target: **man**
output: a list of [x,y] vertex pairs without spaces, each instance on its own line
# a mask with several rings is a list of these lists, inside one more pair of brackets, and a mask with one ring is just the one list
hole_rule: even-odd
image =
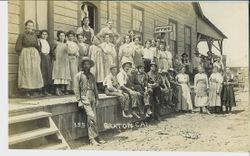
[[89,25],[89,19],[88,17],[84,17],[82,21],[81,22],[81,27],[78,28],[76,34],[83,34],[83,35],[85,39],[85,43],[89,45],[92,45],[92,41],[94,36],[94,32],[93,30]]
[[174,106],[172,102],[172,91],[171,86],[169,80],[167,76],[169,74],[168,71],[169,70],[163,69],[161,72],[161,77],[162,83],[160,84],[161,90],[161,97],[164,102],[163,108],[165,108],[165,105],[169,108],[170,109]]
[[132,115],[139,119],[140,117],[137,113],[138,105],[140,104],[139,101],[140,93],[135,91],[133,84],[130,80],[128,76],[129,71],[132,66],[132,63],[130,62],[124,62],[122,65],[122,69],[120,71],[117,76],[118,82],[120,86],[121,90],[128,94],[129,94],[130,98],[131,98],[132,108]]
[[138,86],[138,90],[141,94],[141,98],[145,106],[146,112],[145,116],[148,117],[152,114],[150,102],[150,98],[149,93],[151,88],[148,87],[148,77],[146,73],[144,71],[144,66],[141,64],[140,64],[137,66],[138,70],[135,77],[135,86]]
[[90,71],[90,68],[94,66],[94,62],[87,57],[83,57],[81,60],[80,64],[82,67],[80,72],[75,75],[74,80],[75,83],[74,90],[78,103],[78,106],[83,109],[84,109],[87,115],[88,137],[89,135],[90,144],[95,145],[103,144],[106,142],[99,137],[97,128],[96,119],[95,109],[98,104],[98,94],[95,77],[93,75]]
[[178,101],[179,98],[180,100],[181,93],[182,95],[180,85],[178,84],[175,78],[176,76],[176,71],[172,68],[171,67],[168,71],[168,79],[170,83],[170,85],[172,89],[172,101],[175,106],[177,105]]
[[118,85],[117,72],[117,66],[115,65],[111,65],[110,69],[110,73],[104,80],[103,84],[105,87],[105,94],[109,96],[117,96],[119,101],[121,104],[122,109],[122,113],[123,117],[127,118],[131,118],[133,117],[129,112],[129,95],[121,90],[119,84]]
[[150,96],[151,98],[152,96],[152,98],[151,102],[153,103],[154,111],[153,110],[154,114],[154,118],[157,120],[160,120],[160,111],[159,113],[160,108],[160,106],[159,108],[161,102],[160,99],[161,91],[160,87],[161,81],[161,77],[159,73],[158,72],[157,66],[155,62],[151,62],[150,67],[150,71],[147,73],[149,78],[148,84],[152,91],[149,92]]
[[110,42],[117,45],[120,41],[121,39],[120,34],[118,34],[118,33],[115,29],[114,30],[112,26],[113,24],[111,19],[107,20],[107,25],[106,27],[101,29],[100,32],[95,36],[98,38],[102,41],[102,38],[103,40],[105,34],[109,34],[110,36]]

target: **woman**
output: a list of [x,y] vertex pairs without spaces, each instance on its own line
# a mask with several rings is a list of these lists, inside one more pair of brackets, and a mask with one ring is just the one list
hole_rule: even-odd
[[226,67],[226,72],[224,76],[224,80],[222,92],[222,106],[223,104],[226,108],[226,113],[231,113],[232,109],[232,107],[235,107],[236,105],[235,98],[233,80],[234,82],[233,75],[228,67],[227,69]]
[[68,94],[68,91],[73,94],[74,85],[74,81],[73,81],[75,76],[78,72],[78,62],[79,52],[79,48],[76,42],[74,42],[75,37],[75,33],[71,30],[67,32],[67,39],[68,37],[67,44],[67,48],[69,61],[70,73],[71,78],[72,82],[71,80],[70,82],[67,86],[67,92],[66,90],[65,94]]
[[160,42],[160,48],[158,52],[159,64],[159,70],[162,71],[163,69],[167,70],[169,69],[169,65],[167,55],[165,48],[165,44],[164,42]]
[[134,50],[134,61],[133,61],[135,65],[136,68],[137,66],[143,64],[143,58],[142,60],[143,56],[143,48],[140,44],[140,40],[139,36],[135,36],[134,41],[134,48],[133,46]]
[[144,65],[145,71],[146,73],[150,71],[150,64],[153,60],[154,62],[154,51],[153,51],[150,49],[151,45],[151,41],[149,40],[148,39],[145,43],[145,48],[143,50],[143,55]]
[[79,57],[78,61],[83,57],[85,57],[89,55],[89,52],[88,54],[89,50],[89,45],[85,43],[84,43],[86,39],[83,34],[77,34],[77,38],[79,50]]
[[[204,67],[203,69],[200,65],[198,68],[198,73],[195,75],[194,80],[194,92],[196,93],[195,98],[195,106],[200,108],[200,113],[204,112],[203,111],[203,108],[206,108],[208,105],[208,90],[209,88],[207,75],[204,72]],[[208,112],[210,111],[206,110],[208,114],[210,113]]]
[[41,30],[40,34],[40,39],[39,39],[41,47],[41,70],[43,78],[44,84],[43,90],[42,91],[45,96],[51,95],[48,92],[49,88],[52,83],[52,62],[50,54],[50,46],[47,40],[48,36],[48,31],[46,30]]
[[15,49],[19,57],[18,79],[18,88],[23,89],[24,89],[26,97],[30,97],[32,92],[33,94],[35,89],[36,90],[41,89],[44,85],[43,79],[40,66],[41,60],[38,49],[39,51],[38,39],[34,31],[33,30],[34,26],[34,22],[31,20],[29,20],[25,22],[25,32],[19,35],[17,40],[16,43]]
[[210,87],[209,90],[209,107],[213,107],[215,111],[215,113],[219,113],[221,108],[221,99],[220,94],[221,96],[221,91],[222,87],[223,79],[222,75],[218,72],[218,68],[220,67],[214,66],[213,71],[213,72],[210,77],[209,80]]
[[94,36],[94,32],[93,30],[89,25],[89,19],[88,17],[84,17],[82,21],[81,22],[81,27],[77,29],[77,34],[82,34],[85,38],[85,39],[84,43],[88,44],[90,46],[92,44],[92,40]]
[[191,111],[189,112],[193,113],[193,105],[191,99],[190,89],[189,85],[190,87],[189,77],[186,73],[185,75],[185,66],[182,66],[181,69],[181,73],[179,73],[176,77],[177,83],[181,86],[182,92],[182,97],[181,95],[179,101],[177,105],[177,109],[181,111]]
[[123,62],[132,62],[132,66],[134,66],[134,59],[133,61],[134,54],[134,50],[133,45],[130,44],[130,37],[131,36],[127,35],[123,38],[125,38],[125,42],[124,44],[120,46],[119,51],[119,61],[122,65]]
[[102,50],[99,46],[100,42],[98,39],[98,38],[94,37],[93,41],[93,45],[90,46],[89,51],[89,55],[90,59],[94,61],[95,63],[95,64],[90,70],[91,72],[95,77],[99,88],[99,83],[102,83],[105,77],[104,76],[104,59],[103,61],[104,55]]
[[71,79],[69,61],[68,52],[68,48],[67,46],[65,36],[66,38],[66,33],[60,30],[57,33],[57,37],[58,39],[56,43],[55,44],[54,52],[55,58],[53,65],[53,67],[52,78],[54,82],[53,82],[56,86],[56,95],[61,96],[59,95],[63,95],[62,90],[66,90],[66,86],[70,83]]
[[107,33],[104,37],[104,42],[99,46],[102,48],[104,56],[103,58],[105,63],[104,66],[104,77],[105,77],[109,74],[110,68],[111,65],[113,64],[117,64],[117,56],[114,44],[110,43],[110,35],[108,34]]

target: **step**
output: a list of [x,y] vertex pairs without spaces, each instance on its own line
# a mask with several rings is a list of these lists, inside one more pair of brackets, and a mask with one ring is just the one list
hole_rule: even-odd
[[9,118],[9,124],[19,123],[22,122],[34,120],[38,119],[45,118],[52,116],[52,114],[47,112],[37,112],[33,113],[21,115],[10,117]]
[[51,128],[41,128],[39,129],[30,131],[18,134],[12,135],[9,137],[9,145],[11,145],[27,141],[41,137],[47,136],[53,134],[57,133],[58,131],[57,129]]
[[49,144],[35,148],[35,149],[50,150],[61,150],[69,148],[66,146],[68,145],[66,145],[62,143],[51,143]]

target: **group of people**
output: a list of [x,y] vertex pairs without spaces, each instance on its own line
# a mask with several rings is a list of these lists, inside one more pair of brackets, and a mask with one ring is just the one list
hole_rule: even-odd
[[[73,30],[66,32],[59,30],[57,33],[57,40],[53,43],[48,43],[47,39],[49,34],[47,30],[41,30],[39,36],[33,31],[34,27],[34,21],[28,20],[25,24],[26,29],[24,33],[20,34],[17,40],[15,49],[19,56],[18,83],[18,87],[24,90],[25,96],[30,98],[34,94],[40,94],[49,95],[52,93],[59,96],[67,94],[75,94],[79,103],[79,107],[85,110],[88,120],[88,128],[90,143],[95,144],[104,143],[104,141],[98,137],[98,131],[96,125],[95,105],[98,105],[98,93],[103,92],[108,96],[117,96],[122,108],[122,117],[128,118],[152,117],[157,120],[160,120],[160,110],[166,108],[178,111],[184,111],[193,112],[194,107],[200,107],[201,112],[205,109],[209,114],[212,110],[216,113],[220,112],[223,105],[226,106],[226,112],[231,111],[232,107],[236,106],[233,88],[233,78],[229,69],[225,69],[219,56],[215,58],[211,52],[208,52],[208,56],[201,56],[197,50],[193,59],[192,68],[190,68],[189,56],[185,53],[181,56],[177,55],[173,57],[169,46],[160,38],[145,41],[145,46],[141,46],[141,38],[130,31],[122,38],[112,26],[112,21],[108,20],[105,28],[95,35],[94,31],[89,25],[89,20],[86,16],[81,22],[81,27],[76,30],[76,34]],[[190,81],[194,82],[194,87],[195,99],[192,100],[190,85]],[[56,88],[53,92],[51,87]],[[190,75],[194,75],[190,80]]]

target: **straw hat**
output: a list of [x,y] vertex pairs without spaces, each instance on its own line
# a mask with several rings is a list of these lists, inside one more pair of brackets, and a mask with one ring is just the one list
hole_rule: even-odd
[[95,66],[94,65],[94,61],[92,60],[88,57],[82,57],[80,61],[80,65],[81,65],[85,62],[88,61],[89,62],[91,67]]

